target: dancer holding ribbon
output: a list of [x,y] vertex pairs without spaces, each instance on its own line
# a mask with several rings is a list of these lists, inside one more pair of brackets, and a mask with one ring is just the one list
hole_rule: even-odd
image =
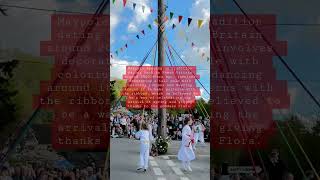
[[192,171],[191,166],[191,161],[195,159],[195,154],[193,150],[194,136],[190,126],[192,125],[193,121],[191,117],[189,117],[185,119],[185,125],[182,130],[182,139],[180,148],[178,154],[178,158],[181,162],[182,160],[182,166],[185,171]]

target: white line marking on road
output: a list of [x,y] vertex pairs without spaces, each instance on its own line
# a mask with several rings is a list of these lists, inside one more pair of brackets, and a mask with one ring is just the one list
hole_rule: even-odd
[[[210,155],[195,155],[198,157],[206,157],[204,158],[208,157],[209,159]],[[177,155],[166,155],[169,157],[177,157]]]
[[189,178],[187,177],[181,177],[180,180],[189,180]]
[[167,160],[168,159],[170,158],[167,156],[162,156],[162,158]]
[[161,178],[157,178],[157,180],[166,180],[166,178],[160,177]]
[[180,175],[184,175],[184,173],[177,167],[172,167],[172,168],[175,173],[176,174],[180,176]]
[[150,161],[151,166],[159,166],[156,161]]
[[164,175],[161,169],[159,168],[153,168],[153,172],[154,170],[155,175],[159,176],[163,176]]
[[171,160],[166,160],[167,164],[171,167],[176,166],[176,164]]

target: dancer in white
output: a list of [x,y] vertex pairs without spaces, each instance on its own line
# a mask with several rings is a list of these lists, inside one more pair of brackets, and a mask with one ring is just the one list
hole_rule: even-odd
[[193,146],[194,150],[196,150],[196,146],[199,140],[201,131],[201,126],[198,120],[196,120],[193,127],[194,133],[194,141],[195,141]]
[[196,151],[196,146],[198,142],[199,141],[200,141],[202,146],[205,146],[204,135],[205,128],[201,121],[199,120],[198,119],[195,123],[194,130],[195,133],[194,134],[195,142],[193,147]]
[[136,170],[142,170],[143,168],[145,173],[148,168],[149,157],[150,151],[150,143],[151,137],[148,126],[147,124],[143,122],[141,125],[141,129],[135,135],[136,138],[140,140],[140,159],[139,168]]
[[182,160],[182,166],[184,170],[192,172],[191,165],[191,161],[195,159],[195,154],[193,150],[194,136],[192,131],[190,127],[191,126],[193,122],[192,118],[186,118],[185,126],[183,127],[182,132],[182,140],[180,148],[178,154],[178,158],[181,162]]

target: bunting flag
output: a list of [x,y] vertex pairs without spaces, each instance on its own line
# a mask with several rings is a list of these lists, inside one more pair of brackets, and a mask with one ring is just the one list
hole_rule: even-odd
[[136,35],[137,39],[139,39],[139,35]]
[[162,23],[164,23],[169,20],[168,16],[165,16],[164,18],[164,22]]
[[191,45],[193,48],[195,46],[193,42],[192,41]]
[[125,43],[125,47],[128,48],[128,45],[126,44]]
[[115,2],[115,0],[113,0],[113,5]]
[[178,18],[179,24],[182,20],[183,16],[179,16]]
[[143,30],[140,32],[144,35],[145,35],[145,31]]
[[198,28],[200,28],[202,26],[203,20],[199,19],[198,22]]
[[153,29],[152,28],[151,24],[148,25],[149,29]]
[[170,21],[173,17],[174,13],[172,12],[170,12]]
[[127,1],[127,0],[123,0],[123,5],[125,8]]
[[116,51],[117,57],[118,55],[118,51]]
[[174,23],[172,26],[172,28],[173,30],[176,26]]
[[145,8],[145,6],[142,6],[142,11],[144,14]]
[[110,57],[113,59],[113,55],[111,53]]
[[121,53],[123,50],[123,48],[120,48]]
[[158,20],[157,17],[154,21],[154,22],[158,27]]
[[192,20],[192,18],[188,18],[188,25],[189,27]]
[[153,9],[151,8],[150,7],[150,12],[153,13]]
[[208,63],[210,60],[210,58],[208,56],[207,59]]
[[136,3],[133,3],[133,9],[134,11],[136,7]]

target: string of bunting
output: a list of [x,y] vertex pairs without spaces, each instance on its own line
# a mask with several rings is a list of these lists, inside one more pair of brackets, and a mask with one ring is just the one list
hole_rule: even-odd
[[147,27],[149,30],[150,31],[146,31],[146,29],[142,29],[138,34],[137,33],[134,39],[129,39],[123,46],[119,48],[115,51],[112,53],[110,53],[110,57],[113,58],[114,58],[114,55],[119,56],[119,53],[124,52],[127,48],[128,50],[129,45],[134,45],[137,40],[141,40],[145,35],[146,37],[146,34],[152,30],[152,25],[150,24],[148,24]]
[[[137,9],[137,6],[140,6],[141,9],[144,14],[146,11],[150,11],[148,12],[152,13],[154,12],[153,8],[147,8],[147,6],[146,5],[131,1],[125,0],[119,0],[123,2],[119,2],[123,4],[123,7],[128,7],[130,2],[134,11],[135,10]],[[112,0],[112,3],[115,4],[117,0]]]
[[[197,27],[200,28],[202,28],[204,24],[206,21],[203,20],[205,19],[197,19],[190,17],[185,18],[184,16],[180,15],[176,16],[178,17],[178,23],[181,24],[183,23],[181,22],[185,19],[187,19],[187,24],[188,28],[190,26],[192,22],[196,22],[197,23]],[[170,12],[169,14],[170,20],[172,20],[174,16],[174,12]],[[173,23],[172,28],[173,30],[176,26],[176,24]]]
[[[114,54],[118,56],[120,52],[122,52],[127,49],[128,49],[129,44],[132,45],[136,42],[134,41],[136,40],[140,40],[143,36],[145,36],[147,32],[146,29],[149,29],[149,31],[153,30],[152,28],[152,24],[148,24],[146,28],[141,30],[137,35],[136,33],[135,40],[131,39],[127,42],[120,48],[115,51],[113,52],[115,53],[110,53],[110,57],[113,58],[114,56]],[[164,18],[164,22],[161,26],[160,28],[162,32],[165,30],[165,22],[167,22],[169,18],[166,15]],[[155,26],[159,26],[158,20],[156,19],[155,18],[154,23],[157,25]]]

